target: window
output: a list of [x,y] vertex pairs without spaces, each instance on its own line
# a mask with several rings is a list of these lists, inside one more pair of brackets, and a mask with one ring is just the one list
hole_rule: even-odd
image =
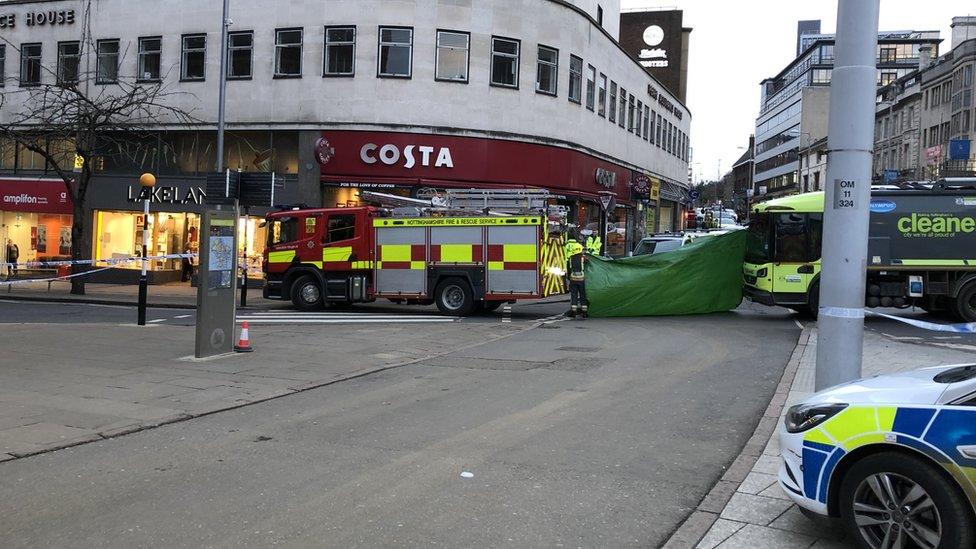
[[607,85],[607,76],[601,73],[600,76],[598,93],[597,104],[597,111],[599,116],[606,116]]
[[538,51],[536,92],[555,96],[557,93],[558,69],[558,50],[544,46],[539,46]]
[[603,25],[603,8],[598,3],[597,8],[597,21],[598,25],[602,27]]
[[650,107],[645,105],[644,110],[643,138],[645,141],[649,140],[650,128]]
[[658,143],[660,138],[656,139],[655,132],[657,127],[659,127],[659,122],[656,122],[657,115],[656,110],[651,110],[650,115],[650,120],[649,141],[653,144]]
[[635,128],[635,98],[631,93],[629,96],[628,107],[627,114],[628,112],[627,123],[627,131],[633,133]]
[[620,89],[619,102],[618,125],[622,128],[626,127],[627,95],[627,91],[622,87]]
[[520,41],[516,40],[497,37],[492,37],[491,46],[491,85],[505,87],[518,88],[519,80]]
[[119,57],[119,39],[108,39],[106,40],[99,40],[96,44],[96,84],[114,83],[118,81]]
[[77,83],[79,79],[80,47],[80,43],[76,41],[70,42],[62,42],[58,43],[57,78],[59,84],[68,85]]
[[617,89],[617,84],[611,80],[610,85],[610,91],[608,103],[608,108],[607,113],[609,122],[614,123],[616,120]]
[[182,40],[181,73],[181,79],[191,81],[201,81],[205,79],[206,37],[206,35],[201,34],[199,35],[183,35]]
[[413,29],[397,27],[379,27],[378,77],[389,77],[410,78],[412,74],[412,61]]
[[275,78],[300,77],[302,73],[302,53],[303,29],[276,29],[274,76]]
[[663,139],[663,135],[664,129],[662,125],[663,120],[661,115],[657,115],[657,126],[656,143],[658,147],[663,148],[664,146],[662,139]]
[[143,37],[138,39],[138,66],[137,81],[152,81],[160,79],[161,61],[161,37]]
[[228,34],[228,55],[229,59],[227,68],[228,72],[227,77],[230,79],[249,79],[252,75],[253,43],[253,31],[243,31]]
[[596,70],[592,65],[588,65],[587,68],[586,93],[586,107],[592,111],[595,106]]
[[22,44],[21,49],[20,85],[24,86],[39,85],[41,81],[41,56],[42,48],[41,44]]
[[323,76],[354,76],[355,68],[355,51],[356,27],[325,27],[325,44]]
[[569,79],[569,100],[578,104],[581,104],[582,94],[582,78],[583,62],[581,58],[572,55],[570,56]]
[[5,84],[5,62],[6,58],[5,53],[6,53],[5,46],[6,45],[0,44],[0,87],[3,87]]
[[281,244],[297,241],[301,236],[299,219],[294,217],[282,217],[269,222],[268,225],[268,239],[267,244],[269,247]]
[[642,132],[643,102],[641,100],[637,100],[637,105],[635,123],[635,132],[638,137],[640,137]]
[[964,68],[964,86],[968,87],[973,85],[973,65],[969,65]]
[[470,34],[461,32],[437,31],[436,68],[435,80],[461,82],[468,82],[468,71]]
[[326,243],[336,242],[355,238],[355,215],[333,215],[329,217],[326,238]]
[[879,46],[880,53],[879,58],[879,63],[890,63],[895,62],[896,58],[896,46],[887,46],[881,47]]

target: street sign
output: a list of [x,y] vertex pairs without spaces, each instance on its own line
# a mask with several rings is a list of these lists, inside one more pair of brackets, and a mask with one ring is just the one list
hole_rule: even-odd
[[898,170],[884,170],[884,181],[887,183],[897,181],[898,177]]
[[232,352],[235,332],[237,261],[237,224],[238,212],[236,206],[217,205],[203,213],[200,235],[195,352],[196,359]]
[[952,139],[949,143],[949,160],[968,160],[970,156],[971,145],[971,141],[967,139]]
[[833,209],[837,210],[848,209],[854,209],[857,207],[856,202],[856,183],[852,180],[845,180],[837,179],[833,182],[835,184]]
[[689,193],[691,200],[696,200],[700,199],[701,195],[701,193],[697,190],[693,190]]

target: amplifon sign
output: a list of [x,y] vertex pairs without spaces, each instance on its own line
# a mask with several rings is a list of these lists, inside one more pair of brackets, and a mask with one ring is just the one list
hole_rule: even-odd
[[69,198],[63,182],[59,180],[36,180],[0,179],[0,210],[39,213],[61,213],[68,214],[72,213],[72,203]]
[[[363,163],[372,165],[378,162],[391,166],[396,165],[402,161],[402,166],[407,169],[411,169],[418,164],[418,159],[414,152],[419,153],[419,165],[424,167],[447,168],[454,168],[452,155],[449,147],[441,147],[409,145],[405,146],[402,151],[396,145],[390,144],[379,146],[373,143],[365,143],[360,150],[360,157]],[[434,151],[437,150],[436,158],[431,162]]]

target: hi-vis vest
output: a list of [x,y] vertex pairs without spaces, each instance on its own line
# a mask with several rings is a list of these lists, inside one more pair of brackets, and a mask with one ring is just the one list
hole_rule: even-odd
[[595,255],[599,255],[601,251],[602,245],[602,239],[598,236],[591,236],[586,239],[585,246],[588,253]]
[[581,282],[585,280],[583,254],[584,248],[580,243],[575,240],[569,240],[565,247],[565,253],[568,263],[568,277],[570,281],[577,282]]

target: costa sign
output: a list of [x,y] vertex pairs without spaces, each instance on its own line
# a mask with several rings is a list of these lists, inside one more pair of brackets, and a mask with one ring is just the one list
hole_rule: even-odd
[[[420,145],[406,145],[401,152],[398,146],[391,144],[387,144],[380,146],[374,143],[365,143],[360,150],[360,157],[363,163],[371,165],[380,162],[386,165],[396,165],[402,162],[402,166],[408,170],[419,164],[424,167],[447,168],[454,168],[452,155],[449,147],[442,147],[436,148],[432,146]],[[438,152],[432,161],[435,150]]]
[[316,140],[314,150],[316,160],[320,166],[325,166],[331,161],[335,154],[335,149],[326,137],[321,137]]

